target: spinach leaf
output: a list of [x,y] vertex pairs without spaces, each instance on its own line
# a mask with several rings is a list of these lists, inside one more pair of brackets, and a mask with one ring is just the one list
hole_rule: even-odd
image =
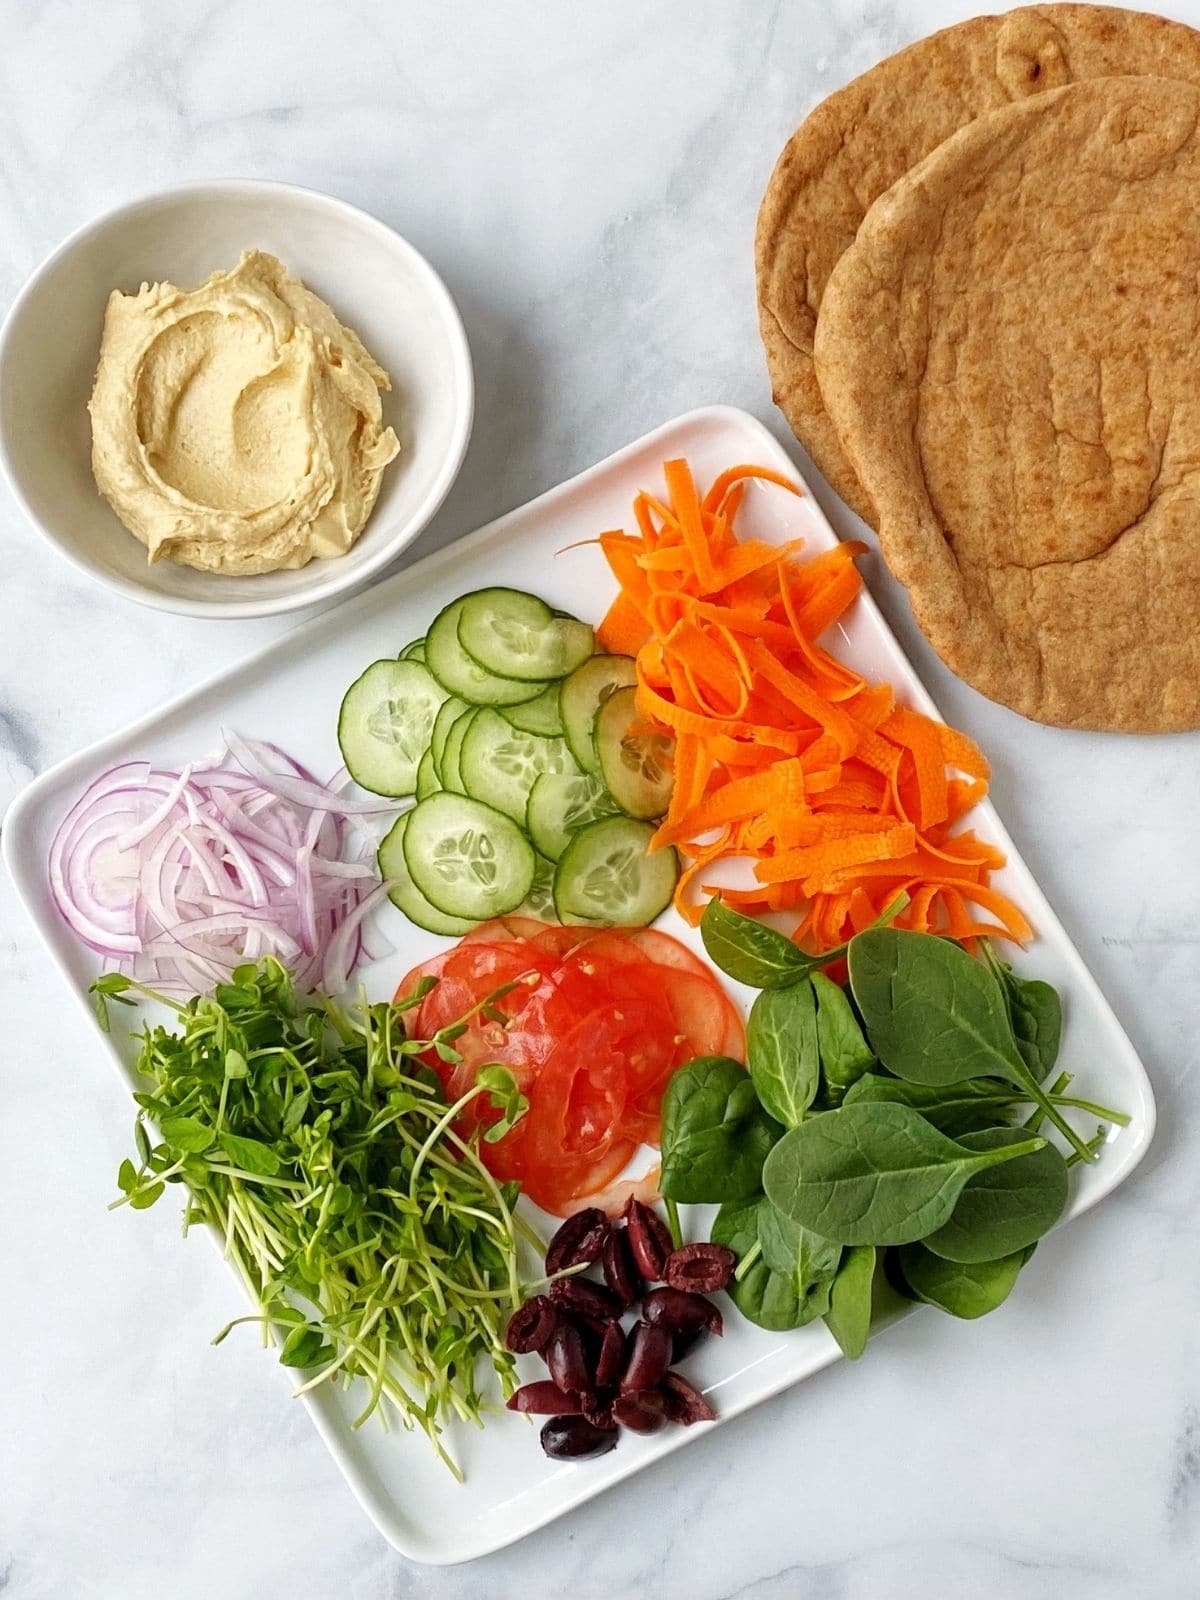
[[909,1244],[898,1252],[901,1270],[905,1281],[917,1298],[960,1318],[973,1319],[992,1311],[1007,1299],[1027,1258],[1024,1251],[1017,1251],[998,1259],[967,1264],[947,1261],[933,1254],[921,1244]]
[[761,1177],[766,1195],[787,1216],[824,1237],[845,1244],[900,1244],[918,1240],[947,1222],[967,1181],[980,1172],[1042,1147],[1044,1140],[1026,1137],[1011,1145],[976,1152],[944,1136],[911,1107],[866,1102],[814,1116],[785,1134],[767,1156]]
[[[739,1311],[750,1321],[770,1331],[785,1331],[805,1325],[826,1313],[829,1305],[830,1282],[822,1282],[803,1295],[799,1293],[794,1274],[774,1272],[759,1253],[745,1273],[730,1280],[727,1291]],[[722,1205],[711,1229],[711,1239],[733,1250],[740,1259],[758,1249],[758,1222],[760,1209],[770,1204],[760,1195]]]
[[829,1310],[825,1314],[826,1324],[847,1359],[856,1359],[864,1353],[870,1331],[876,1258],[876,1249],[872,1246],[855,1246],[846,1250],[831,1286]]
[[814,973],[811,982],[817,1002],[817,1038],[825,1100],[832,1106],[840,1104],[849,1089],[876,1065],[875,1057],[867,1043],[845,992],[822,973]]
[[820,1284],[832,1280],[837,1273],[842,1255],[842,1246],[822,1238],[783,1215],[764,1196],[758,1208],[757,1235],[763,1260],[772,1271],[792,1278],[801,1297]]
[[661,1143],[662,1165],[661,1189],[664,1196],[685,1203],[721,1202],[751,1196],[760,1190],[763,1161],[783,1130],[761,1108],[752,1080],[740,1064],[726,1057],[703,1057],[674,1072],[663,1098]]
[[[1068,1196],[1068,1172],[1064,1157],[1048,1142],[1041,1149],[975,1176],[967,1183],[948,1222],[923,1240],[926,1247],[940,1257],[963,1264],[989,1261],[1024,1249],[1045,1234],[1061,1216]],[[962,1136],[960,1144],[975,1151],[994,1149],[1021,1143],[1029,1136],[1024,1129],[994,1128]]]
[[815,1098],[820,1082],[816,1001],[811,980],[787,987],[760,993],[751,1007],[747,1029],[747,1067],[763,1108],[786,1128],[798,1125]]
[[775,930],[726,906],[718,897],[707,904],[700,923],[701,936],[707,953],[717,967],[735,980],[762,991],[794,985],[808,975],[815,963],[788,938]]
[[1042,980],[1020,978],[1006,964],[1001,964],[1001,976],[1011,1028],[1025,1063],[1039,1082],[1044,1082],[1053,1068],[1058,1057],[1061,1039],[1062,1021],[1061,999],[1054,987]]
[[985,1075],[1019,1082],[1025,1072],[1009,1028],[1003,994],[994,976],[960,946],[940,938],[907,931],[880,929],[857,936],[851,943],[849,957],[850,985],[872,1044],[884,1065],[898,1076],[915,1083],[946,1085]]
[[891,1102],[905,1104],[921,1112],[931,1124],[950,1137],[959,1138],[967,1133],[993,1127],[1008,1117],[1014,1107],[1024,1103],[1020,1095],[993,1079],[973,1079],[945,1087],[916,1084],[881,1073],[868,1073],[857,1080],[846,1093],[844,1104]]
[[1085,1161],[1096,1157],[1045,1094],[1021,1055],[1010,1026],[1004,990],[992,970],[952,941],[930,935],[881,927],[855,936],[849,946],[849,970],[852,990],[872,1046],[887,1069],[911,1082],[943,1086],[979,1076],[995,1076],[1024,1089]]

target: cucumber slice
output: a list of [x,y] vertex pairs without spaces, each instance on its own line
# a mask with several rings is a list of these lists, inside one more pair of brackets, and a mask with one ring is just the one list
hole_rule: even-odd
[[523,731],[548,736],[562,736],[564,731],[560,711],[559,684],[551,684],[540,696],[520,706],[502,708],[502,714],[514,727]]
[[438,710],[447,696],[426,668],[418,662],[390,659],[374,662],[350,687],[342,701],[338,726],[338,740],[348,772],[362,787],[386,796],[403,796],[413,793],[419,761],[428,745]]
[[641,719],[635,705],[635,691],[631,686],[613,690],[597,712],[595,726],[595,744],[604,781],[617,804],[628,816],[639,819],[657,818],[666,812],[673,788],[673,758],[674,742],[668,735],[639,729]]
[[404,837],[412,812],[404,812],[380,844],[377,855],[380,874],[384,881],[391,881],[389,897],[411,922],[427,931],[448,936],[459,936],[469,931],[474,924],[467,919],[446,915],[433,906],[417,888],[409,872],[403,850]]
[[536,861],[532,845],[508,816],[476,800],[443,792],[420,802],[408,815],[408,825],[403,836],[403,853],[414,883],[432,905],[446,916],[481,921],[511,912],[526,899],[534,882]]
[[574,833],[591,822],[616,813],[618,809],[599,779],[589,774],[554,774],[547,772],[538,777],[530,792],[526,815],[526,829],[538,851],[555,863],[559,859]]
[[431,748],[424,753],[418,766],[415,785],[416,799],[421,800],[433,793],[440,791],[442,786]]
[[435,765],[440,770],[446,744],[450,730],[456,720],[471,709],[466,702],[455,696],[450,696],[440,707],[431,732],[430,745]]
[[466,793],[460,770],[461,753],[465,737],[473,720],[478,713],[478,708],[469,708],[458,717],[452,725],[446,739],[442,759],[437,768],[443,789],[462,795]]
[[513,915],[530,917],[536,920],[552,923],[558,921],[553,892],[555,863],[540,855],[535,855],[535,874],[532,886],[525,900]]
[[459,642],[458,629],[461,611],[473,596],[467,595],[453,602],[437,616],[426,637],[426,665],[446,690],[475,705],[514,705],[533,699],[548,686],[545,682],[519,682],[498,676],[482,668],[468,655]]
[[513,727],[499,712],[484,707],[475,712],[461,745],[458,770],[464,792],[491,805],[524,827],[529,796],[537,777],[546,772],[560,774],[577,769],[564,740],[523,732]]
[[404,660],[411,659],[424,663],[425,659],[425,639],[422,637],[412,641],[399,652],[398,659]]
[[648,924],[669,904],[679,871],[675,851],[668,847],[648,855],[647,848],[655,830],[649,824],[623,816],[597,820],[576,832],[557,863],[554,886],[555,903],[561,922],[640,926]]
[[597,713],[616,689],[636,684],[636,666],[632,656],[600,654],[593,656],[574,671],[560,686],[560,711],[564,734],[576,760],[587,773],[600,773],[600,764],[595,745],[594,730]]
[[543,601],[525,592],[501,588],[480,590],[465,598],[457,623],[459,645],[484,671],[508,679],[529,682],[563,678],[591,655],[595,644],[591,627],[574,619],[556,617]]

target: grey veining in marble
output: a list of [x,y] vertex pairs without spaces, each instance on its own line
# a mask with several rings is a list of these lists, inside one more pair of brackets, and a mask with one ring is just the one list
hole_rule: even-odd
[[[1053,731],[1022,722],[948,677],[912,625],[903,596],[872,560],[870,582],[944,712],[973,728],[993,757],[997,806],[1145,1058],[1160,1101],[1159,1136],[1142,1169],[1112,1199],[1044,1246],[1026,1291],[978,1326],[921,1316],[896,1330],[857,1367],[838,1366],[513,1549],[466,1568],[426,1572],[397,1558],[365,1522],[320,1443],[249,1342],[210,1349],[204,1335],[229,1315],[230,1285],[213,1251],[180,1245],[166,1209],[136,1220],[104,1211],[130,1120],[92,1039],[0,883],[0,1005],[7,1020],[0,1105],[0,1226],[5,1305],[0,1322],[0,1589],[8,1600],[119,1600],[164,1592],[180,1600],[686,1596],[690,1600],[1124,1600],[1200,1593],[1200,1080],[1197,1075],[1200,873],[1196,865],[1200,737],[1131,740]],[[0,1],[0,302],[64,233],[111,203],[188,177],[250,175],[296,181],[342,195],[387,219],[432,258],[460,302],[478,366],[476,435],[459,483],[414,554],[447,542],[682,410],[716,399],[745,406],[789,437],[771,403],[755,325],[751,239],[756,204],[779,146],[812,102],[908,39],[971,11],[969,5],[865,0],[611,0],[605,5],[431,0]],[[0,809],[34,772],[275,636],[278,623],[206,624],[136,610],[95,590],[36,540],[6,496],[0,502]],[[1200,0],[1170,8],[1200,24]],[[851,519],[817,486],[839,527]]]

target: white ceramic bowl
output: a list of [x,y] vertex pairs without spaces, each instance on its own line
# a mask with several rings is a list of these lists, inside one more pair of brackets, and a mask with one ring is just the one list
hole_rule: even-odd
[[[0,464],[16,497],[36,528],[74,565],[130,599],[164,610],[198,616],[245,617],[288,612],[354,589],[383,568],[421,532],[440,505],[461,466],[473,418],[473,379],[468,345],[458,311],[440,278],[416,250],[384,224],[345,202],[299,187],[247,180],[186,185],[127,204],[74,232],[37,270],[15,300],[0,332]],[[90,427],[87,413],[107,298],[113,287],[135,292],[144,281],[168,280],[190,288],[214,270],[232,267],[246,248],[269,250],[333,307],[388,372],[394,388],[384,398],[384,415],[401,440],[401,455],[385,470],[378,502],[360,538],[348,554],[291,571],[245,577],[204,574],[167,560],[149,566],[144,547],[126,530],[95,488],[90,465]]]

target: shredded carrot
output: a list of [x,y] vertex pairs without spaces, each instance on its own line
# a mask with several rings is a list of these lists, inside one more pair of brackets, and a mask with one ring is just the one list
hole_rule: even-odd
[[734,522],[753,481],[801,493],[788,479],[769,469],[739,463],[719,475],[702,495],[686,460],[665,463],[666,499],[643,491],[633,504],[636,532],[606,531],[598,540],[620,589],[598,633],[604,649],[637,657],[637,709],[647,725],[675,738],[673,795],[652,847],[676,846],[686,860],[675,897],[680,912],[695,923],[715,885],[699,881],[710,864],[750,856],[757,884],[718,892],[747,913],[784,912],[799,917],[792,936],[813,952],[831,949],[874,921],[902,890],[909,898],[899,924],[967,940],[990,935],[1023,943],[1032,933],[1022,912],[989,882],[1004,856],[959,826],[988,790],[989,764],[972,739],[897,701],[892,686],[868,681],[826,650],[819,638],[843,618],[863,587],[854,559],[867,547],[847,541],[804,561],[800,541],[738,540]]

